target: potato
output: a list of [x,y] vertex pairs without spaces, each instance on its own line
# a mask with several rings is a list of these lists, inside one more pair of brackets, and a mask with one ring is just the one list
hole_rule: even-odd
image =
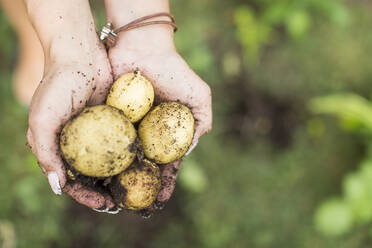
[[181,158],[187,151],[192,141],[194,130],[194,119],[190,110],[185,106],[176,102],[164,102],[157,106],[145,116],[145,117],[140,123],[138,131],[138,135],[143,147],[143,151],[146,157],[159,164],[166,164]]
[[106,104],[117,108],[122,110],[132,123],[136,122],[142,119],[145,115],[150,109],[153,103],[154,99],[154,90],[151,83],[143,76],[141,75],[139,71],[132,73],[128,73],[123,75],[118,79],[114,83],[107,98]]
[[136,155],[135,150],[136,131],[132,124],[120,110],[106,105],[98,105],[100,106],[87,107],[75,118],[71,119],[64,127],[60,136],[60,147],[64,158],[71,167],[78,172],[86,176],[95,177],[109,177],[118,174],[127,168],[133,161]]
[[160,171],[159,167],[155,164],[147,160],[143,160],[142,162],[135,161],[128,169],[118,175],[114,180],[112,188],[112,194],[117,202],[119,202],[119,206],[124,207],[131,210],[140,210],[146,208],[152,204],[155,200],[161,188],[161,184]]

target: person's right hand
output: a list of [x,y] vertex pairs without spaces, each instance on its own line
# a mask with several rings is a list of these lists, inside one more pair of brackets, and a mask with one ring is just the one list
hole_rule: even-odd
[[77,114],[87,105],[95,105],[103,103],[112,82],[111,68],[104,47],[97,39],[86,44],[82,41],[76,40],[76,47],[60,45],[55,47],[52,54],[46,54],[46,64],[44,76],[37,89],[33,97],[29,114],[29,127],[27,138],[29,144],[39,163],[42,170],[47,178],[52,189],[55,194],[60,195],[63,191],[80,203],[94,209],[116,212],[115,205],[108,194],[103,194],[85,187],[79,183],[73,183],[66,180],[66,171],[62,160],[60,156],[58,135],[66,122],[73,116]]

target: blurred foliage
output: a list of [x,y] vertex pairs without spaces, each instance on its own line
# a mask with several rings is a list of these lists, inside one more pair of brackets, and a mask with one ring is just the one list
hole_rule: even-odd
[[[3,230],[7,229],[8,231],[1,231],[0,236],[3,236],[4,243],[16,243],[17,247],[42,247],[54,240],[56,244],[60,244],[65,248],[63,239],[69,238],[64,236],[64,231],[59,226],[64,216],[63,210],[65,207],[65,199],[58,199],[54,197],[50,190],[47,182],[40,170],[34,158],[29,152],[25,142],[26,118],[26,110],[17,104],[10,96],[10,84],[11,78],[2,72],[0,75],[0,95],[1,115],[4,117],[0,119],[0,139],[1,143],[0,156],[0,187],[1,191],[0,198],[0,224]],[[9,235],[4,235],[9,232],[15,234]],[[16,239],[13,241],[8,239]]]
[[358,170],[347,175],[343,181],[343,191],[342,198],[336,201],[332,200],[328,200],[321,205],[317,212],[317,215],[315,220],[319,230],[328,235],[341,235],[351,231],[353,226],[372,222],[372,143],[370,140],[372,133],[372,102],[358,95],[350,93],[346,94],[336,94],[314,98],[310,103],[310,107],[313,112],[337,116],[341,121],[342,127],[346,130],[363,135],[366,139],[367,154],[365,159],[360,165]]
[[200,193],[204,191],[208,185],[208,183],[207,178],[203,169],[195,162],[191,160],[187,160],[185,161],[184,161],[183,165],[178,181],[182,187],[189,191],[197,193]]
[[260,49],[263,45],[272,44],[284,33],[279,29],[284,29],[286,34],[292,39],[299,39],[307,35],[315,20],[320,17],[333,23],[338,26],[347,26],[350,22],[350,17],[349,12],[345,5],[340,1],[336,0],[279,0],[274,2],[270,1],[261,1],[255,0],[252,5],[244,5],[237,7],[234,14],[234,18],[237,28],[237,39],[243,47],[247,59],[253,61],[257,60],[260,54]]
[[323,204],[318,210],[316,217],[316,224],[318,229],[328,235],[338,235],[343,234],[348,231],[349,231],[352,226],[353,222],[352,214],[348,204],[341,200],[329,200]]
[[354,131],[359,131],[363,130],[368,133],[372,133],[372,103],[366,99],[358,95],[354,94],[336,94],[323,97],[314,98],[310,103],[310,107],[314,113],[332,114],[338,116],[342,120],[343,126],[349,130]]
[[[176,17],[179,30],[175,36],[178,51],[198,74],[211,85],[213,93],[214,119],[213,131],[201,139],[198,148],[184,160],[175,194],[163,210],[147,220],[128,213],[112,216],[96,213],[74,202],[66,196],[58,197],[53,195],[37,164],[26,145],[27,110],[20,106],[11,95],[11,77],[18,55],[15,36],[4,16],[0,13],[0,231],[0,246],[16,244],[16,247],[160,247],[204,247],[209,248],[242,247],[351,248],[372,246],[370,189],[371,175],[371,148],[369,144],[371,121],[369,115],[371,107],[368,99],[372,90],[372,66],[370,55],[372,51],[372,4],[368,1],[305,0],[241,0],[171,1],[172,12]],[[102,26],[104,22],[103,1],[91,1],[97,25]],[[312,115],[311,110],[342,117],[342,128],[335,127],[333,119]]]

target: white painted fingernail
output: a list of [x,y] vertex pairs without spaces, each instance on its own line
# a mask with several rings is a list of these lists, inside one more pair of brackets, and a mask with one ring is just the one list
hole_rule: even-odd
[[112,214],[118,214],[119,213],[121,209],[117,209],[113,211],[107,211],[107,213]]
[[107,213],[112,214],[117,214],[118,213],[123,209],[119,207],[117,209],[112,211],[108,210]]
[[198,143],[198,141],[195,142],[195,143],[191,145],[185,155],[186,156],[188,156],[197,145]]
[[48,175],[48,181],[53,192],[57,195],[61,195],[62,193],[62,189],[61,189],[58,176],[56,172],[49,172]]
[[106,207],[105,209],[101,209],[97,208],[93,209],[94,211],[102,213],[103,212],[108,212],[109,209]]

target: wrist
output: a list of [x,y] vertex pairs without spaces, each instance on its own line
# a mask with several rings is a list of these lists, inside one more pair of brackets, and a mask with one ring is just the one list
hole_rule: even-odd
[[132,51],[136,51],[138,50],[144,53],[148,52],[155,53],[167,51],[171,50],[175,50],[173,35],[173,30],[172,26],[168,25],[159,24],[155,24],[149,26],[137,28],[119,33],[116,39],[116,44],[112,49],[123,49]]
[[[152,50],[153,52],[174,49],[173,30],[173,26],[166,24],[152,24],[154,25],[145,26],[133,29],[127,31],[119,32],[115,42],[117,42],[115,48],[124,48],[128,50],[139,50],[143,51],[148,50]],[[168,0],[138,0],[134,1],[130,0],[105,0],[107,22],[111,22],[113,24],[114,30],[123,26],[139,18],[157,13],[165,12],[170,13]],[[147,21],[170,21],[170,18],[165,16],[159,16]]]
[[[112,23],[116,27],[124,25],[138,18],[156,13],[163,12],[169,12],[169,0],[135,0],[137,1],[129,0],[105,0],[105,5],[107,21]],[[161,18],[157,20],[162,20],[162,16]]]
[[85,61],[93,59],[99,53],[104,50],[103,46],[100,42],[98,38],[95,33],[90,36],[86,35],[87,36],[69,34],[65,36],[59,36],[51,37],[50,42],[46,43],[43,43],[44,51],[46,59],[54,62],[61,63],[63,62],[70,63]]
[[66,59],[75,57],[85,51],[90,51],[92,46],[91,43],[96,44],[98,40],[95,26],[88,0],[63,0],[65,1],[53,0],[44,1],[38,0],[25,0],[26,5],[29,17],[41,42],[46,58],[56,58],[65,56]]

